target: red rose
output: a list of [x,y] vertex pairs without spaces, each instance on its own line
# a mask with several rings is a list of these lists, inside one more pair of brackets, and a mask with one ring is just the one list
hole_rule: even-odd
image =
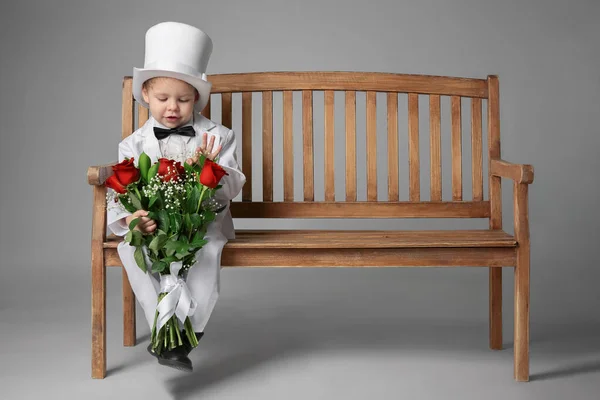
[[204,163],[203,168],[200,175],[200,182],[204,185],[210,188],[215,188],[223,176],[228,174],[221,166],[211,160],[207,158]]
[[121,184],[116,176],[113,173],[105,182],[105,186],[110,188],[114,190],[118,193],[121,194],[125,194],[126,192],[126,187]]
[[135,182],[139,179],[140,175],[139,169],[134,166],[134,159],[133,157],[128,160],[125,160],[113,166],[112,169],[118,180],[124,187],[131,183]]
[[113,189],[118,193],[122,194],[126,193],[126,186],[138,180],[140,176],[140,171],[135,167],[133,163],[134,159],[130,158],[129,160],[125,160],[113,166],[112,165],[113,174],[105,182],[105,186]]
[[162,177],[162,182],[168,182],[175,179],[179,176],[185,174],[185,169],[178,160],[177,162],[166,158],[159,158],[158,161],[159,162],[158,175]]

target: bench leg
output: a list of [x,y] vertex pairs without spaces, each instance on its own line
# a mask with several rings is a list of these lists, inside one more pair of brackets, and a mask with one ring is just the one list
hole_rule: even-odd
[[515,284],[514,345],[514,368],[515,380],[520,381],[529,381],[529,299],[530,295],[529,290],[529,249],[520,248],[517,253],[517,266],[515,270]]
[[131,287],[125,268],[122,268],[122,280],[123,302],[123,323],[124,329],[123,346],[136,346],[136,321],[135,296]]
[[502,350],[502,271],[502,267],[490,267],[489,270],[489,345],[492,350]]
[[514,370],[515,380],[520,381],[529,381],[529,345],[530,337],[529,333],[530,275],[530,247],[527,202],[528,204],[528,187],[524,184],[515,183],[514,191],[515,195],[515,232],[518,244],[517,251],[517,259],[514,277]]
[[92,378],[97,379],[103,379],[106,374],[106,278],[106,272],[102,248],[97,251],[92,251],[92,292],[91,296],[92,310]]

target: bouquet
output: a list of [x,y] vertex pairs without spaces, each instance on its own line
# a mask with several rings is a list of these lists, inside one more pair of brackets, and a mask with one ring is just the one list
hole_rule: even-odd
[[157,229],[150,234],[144,234],[139,230],[135,230],[139,218],[132,219],[124,241],[135,247],[134,256],[137,265],[145,272],[149,271],[160,274],[161,289],[151,335],[152,348],[158,354],[184,344],[180,330],[180,322],[183,327],[183,333],[193,349],[198,343],[189,318],[195,311],[196,303],[184,281],[189,270],[195,262],[195,255],[207,242],[205,238],[207,227],[226,206],[215,199],[215,193],[223,186],[218,183],[227,172],[219,165],[201,154],[197,163],[192,165],[161,157],[153,165],[148,154],[142,153],[139,158],[138,166],[134,166],[134,158],[128,158],[112,167],[113,173],[104,184],[115,191],[106,195],[109,204],[113,201],[131,213],[141,209],[148,211],[147,217],[156,221]]

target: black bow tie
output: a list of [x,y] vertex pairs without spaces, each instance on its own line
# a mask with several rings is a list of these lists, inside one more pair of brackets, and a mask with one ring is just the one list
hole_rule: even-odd
[[167,137],[172,134],[179,134],[179,135],[192,137],[195,136],[195,131],[191,125],[178,128],[165,129],[158,127],[153,127],[154,131],[155,137],[159,140],[163,139]]

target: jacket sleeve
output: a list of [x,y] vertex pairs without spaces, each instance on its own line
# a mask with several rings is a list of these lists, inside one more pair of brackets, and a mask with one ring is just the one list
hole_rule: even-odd
[[[132,214],[124,209],[121,204],[117,204],[110,200],[107,204],[107,230],[118,236],[122,236],[126,235],[129,229],[125,222],[125,218]],[[122,161],[126,158],[134,157],[134,153],[128,141],[120,141],[118,148],[118,162]],[[108,188],[108,191],[113,192],[113,189]]]
[[240,192],[247,179],[240,169],[237,159],[237,146],[234,130],[229,130],[219,155],[218,164],[224,168],[228,175],[223,176],[219,184],[223,185],[221,189],[217,190],[215,197],[224,200],[230,200],[236,197]]

